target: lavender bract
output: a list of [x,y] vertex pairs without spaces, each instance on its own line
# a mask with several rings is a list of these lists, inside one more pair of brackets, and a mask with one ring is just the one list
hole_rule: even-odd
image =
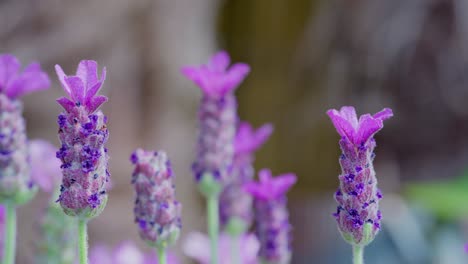
[[256,232],[261,244],[259,255],[264,262],[272,264],[285,264],[290,262],[291,256],[291,226],[289,222],[289,213],[287,209],[287,202],[286,193],[289,189],[296,181],[296,176],[293,174],[285,174],[272,178],[271,173],[268,169],[264,169],[259,172],[260,183],[251,182],[244,185],[245,190],[254,196],[255,202],[256,223],[257,227]]
[[223,190],[220,196],[220,217],[222,226],[227,229],[229,233],[243,233],[251,226],[253,217],[252,206],[252,196],[246,193],[242,186],[246,183],[253,180],[254,172],[253,163],[255,158],[253,153],[269,138],[274,128],[269,124],[264,125],[255,131],[251,125],[246,122],[241,122],[236,134],[234,146],[235,150],[233,164],[230,179]]
[[108,158],[107,150],[104,146],[108,139],[107,119],[98,108],[103,103],[108,100],[106,96],[96,96],[104,81],[106,70],[103,68],[101,79],[98,78],[96,61],[84,60],[80,62],[75,76],[66,76],[60,66],[56,64],[56,71],[63,88],[71,99],[63,97],[56,100],[65,110],[58,116],[59,136],[62,145],[56,155],[62,162],[61,166],[63,177],[61,188],[61,193],[58,200],[66,214],[84,219],[89,219],[98,215],[104,208],[107,201],[106,185],[109,180],[110,175],[107,168]]
[[138,224],[140,237],[151,246],[160,248],[164,248],[169,245],[174,244],[178,238],[181,227],[181,204],[175,198],[175,188],[173,182],[174,176],[172,172],[171,164],[165,152],[145,151],[141,149],[137,149],[131,156],[131,161],[135,165],[135,169],[132,175],[132,184],[134,184],[136,197],[134,210],[135,218],[135,222]]
[[21,102],[18,98],[23,95],[36,91],[45,89],[50,86],[50,81],[46,73],[42,71],[38,63],[33,63],[26,67],[21,74],[19,73],[20,65],[19,61],[12,55],[4,54],[0,56],[0,200],[4,202],[8,200],[16,204],[21,204],[30,200],[35,192],[36,188],[31,179],[30,170],[27,140],[25,127],[25,123],[22,113],[23,108]]
[[198,115],[199,123],[199,133],[197,149],[197,159],[193,165],[193,169],[197,182],[201,180],[205,174],[209,174],[219,183],[224,184],[228,177],[234,154],[234,148],[233,144],[236,131],[237,113],[237,103],[234,93],[235,88],[239,85],[246,76],[250,70],[248,65],[241,63],[236,63],[229,70],[230,56],[225,52],[219,52],[213,56],[208,64],[197,67],[184,67],[181,72],[189,79],[199,86],[203,93]]
[[378,204],[382,196],[381,192],[377,189],[377,182],[373,165],[373,160],[375,155],[373,151],[376,145],[373,135],[383,128],[383,121],[393,116],[392,110],[387,108],[373,115],[367,114],[363,115],[358,119],[354,107],[345,106],[339,111],[332,109],[327,112],[339,134],[342,137],[339,143],[343,152],[339,160],[343,172],[339,175],[340,185],[335,194],[335,198],[338,203],[337,212],[333,214],[337,221],[339,229],[345,240],[353,245],[365,246],[373,240],[380,229],[381,215]]

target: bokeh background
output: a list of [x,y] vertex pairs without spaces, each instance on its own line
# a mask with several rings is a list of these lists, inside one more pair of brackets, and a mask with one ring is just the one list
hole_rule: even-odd
[[[468,173],[468,2],[464,0],[201,0],[96,0],[65,1],[61,0],[1,0],[0,5],[0,52],[16,54],[23,63],[39,60],[53,81],[52,89],[25,97],[25,113],[30,138],[46,138],[58,146],[56,116],[61,110],[54,100],[63,94],[53,70],[54,64],[60,64],[66,72],[73,72],[80,59],[95,59],[109,70],[102,93],[111,98],[103,109],[109,118],[111,170],[114,185],[105,212],[89,224],[91,246],[97,243],[118,244],[121,240],[132,239],[143,249],[149,249],[139,241],[132,214],[133,192],[130,182],[131,165],[127,158],[136,147],[166,150],[174,161],[178,195],[184,206],[182,241],[191,230],[205,231],[204,204],[195,187],[190,170],[196,138],[196,113],[201,91],[181,76],[179,70],[182,65],[204,63],[213,52],[226,49],[236,61],[248,62],[253,70],[238,91],[240,117],[257,126],[269,121],[276,127],[273,136],[257,155],[256,168],[270,167],[274,173],[296,172],[300,180],[290,193],[289,204],[294,231],[294,263],[350,263],[351,248],[342,241],[331,215],[335,207],[332,195],[338,184],[338,136],[325,114],[326,109],[354,104],[360,113],[378,111],[384,107],[391,107],[396,115],[377,136],[378,147],[375,167],[384,198],[382,205],[384,216],[383,231],[366,251],[367,262],[376,264],[397,263],[425,264],[430,263],[450,264],[467,263],[468,259],[463,250],[464,241],[468,241]],[[31,203],[20,209],[18,263],[32,263],[39,216],[49,197],[42,193]],[[182,255],[179,243],[175,251],[185,263],[191,263]]]

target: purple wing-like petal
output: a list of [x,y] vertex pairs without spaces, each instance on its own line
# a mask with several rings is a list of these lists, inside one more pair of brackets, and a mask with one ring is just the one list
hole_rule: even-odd
[[89,113],[92,113],[98,109],[103,103],[107,102],[108,98],[105,96],[100,95],[100,96],[93,97],[90,101],[86,106]]
[[230,62],[230,58],[229,54],[225,51],[221,51],[212,56],[208,65],[209,69],[212,70],[216,72],[224,72],[227,68],[228,67]]
[[327,113],[340,136],[348,138],[351,142],[354,142],[354,140],[356,133],[355,129],[349,121],[340,115],[340,114],[341,113],[334,109],[332,109],[327,111]]
[[67,94],[71,97],[71,88],[70,88],[65,80],[66,76],[67,77],[63,70],[59,65],[55,65],[55,69],[60,82],[63,88]]
[[76,103],[84,103],[85,93],[85,88],[83,82],[79,77],[75,76],[65,77],[65,81],[70,88],[71,90],[71,99]]
[[270,124],[266,124],[261,127],[255,132],[249,123],[245,122],[241,122],[238,129],[235,140],[235,151],[237,154],[242,153],[249,153],[254,151],[260,147],[269,137],[273,131],[273,126]]
[[384,120],[385,120],[392,117],[393,116],[393,112],[392,109],[388,108],[385,108],[379,112],[375,114],[374,115],[373,117],[377,119]]
[[223,86],[220,90],[219,92],[224,93],[226,93],[232,90],[238,86],[245,78],[250,71],[250,67],[246,64],[242,63],[236,63],[229,69],[224,77],[224,82]]
[[17,58],[12,55],[8,54],[2,54],[4,55],[0,55],[0,91],[4,91],[7,87],[10,80],[14,78],[17,74],[20,68],[20,63],[17,59]]
[[81,60],[79,64],[76,72],[76,76],[80,78],[82,81],[85,88],[85,91],[87,91],[96,84],[98,80],[97,69],[97,63],[96,61],[88,60]]
[[100,81],[99,81],[91,87],[90,88],[86,93],[85,100],[84,100],[86,104],[88,104],[92,101],[91,100],[97,93],[100,89],[103,83]]
[[340,114],[344,119],[348,121],[355,130],[357,130],[358,126],[358,120],[356,112],[354,107],[350,106],[343,106],[340,110]]
[[33,63],[26,67],[23,73],[17,76],[17,78],[13,79],[7,88],[6,93],[9,97],[13,98],[21,96],[28,94],[32,92],[46,89],[50,86],[50,82],[49,78],[47,74],[41,70],[39,63]]
[[71,110],[75,105],[75,103],[70,100],[69,99],[65,97],[61,97],[56,100],[67,112],[70,112]]
[[365,114],[360,117],[359,122],[359,130],[357,134],[357,136],[354,143],[356,145],[363,144],[371,137],[382,128],[383,128],[383,124],[382,120],[373,118],[370,114]]
[[280,176],[275,177],[273,187],[271,191],[272,195],[276,197],[283,195],[288,189],[289,191],[290,187],[296,183],[297,179],[296,175],[291,173],[287,173],[289,174],[278,175]]

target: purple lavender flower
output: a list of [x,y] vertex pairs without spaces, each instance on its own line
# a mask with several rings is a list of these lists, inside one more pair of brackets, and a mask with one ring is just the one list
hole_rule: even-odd
[[46,73],[42,71],[38,63],[33,63],[26,67],[22,73],[19,73],[20,67],[19,61],[12,55],[4,54],[0,56],[0,201],[10,200],[18,204],[28,201],[34,194],[36,189],[31,180],[30,169],[28,161],[28,148],[25,127],[25,122],[22,116],[22,104],[19,97],[32,92],[49,88],[50,82]]
[[174,243],[177,239],[179,235],[181,227],[181,204],[175,198],[175,188],[173,182],[174,176],[172,172],[171,164],[165,152],[146,151],[138,148],[131,156],[131,161],[135,165],[135,169],[132,175],[132,183],[134,184],[136,196],[134,212],[135,214],[135,221],[138,225],[139,229],[140,237],[151,246],[156,247],[165,247]]
[[268,263],[275,264],[285,264],[290,262],[291,256],[291,227],[289,221],[289,214],[287,208],[287,199],[285,194],[296,181],[296,177],[293,173],[285,174],[273,178],[269,169],[264,169],[259,172],[260,183],[251,182],[244,185],[245,190],[254,196],[255,200],[256,220],[257,229],[256,232],[261,244],[259,255],[262,259]]
[[246,76],[250,70],[248,65],[241,63],[236,63],[229,70],[227,68],[230,62],[230,56],[225,52],[219,52],[213,56],[208,64],[197,67],[184,67],[181,72],[189,79],[199,86],[203,93],[198,115],[199,121],[199,132],[197,154],[197,158],[193,166],[193,171],[197,181],[200,181],[203,175],[207,173],[211,175],[220,183],[224,183],[227,179],[229,173],[228,171],[232,164],[234,149],[233,144],[236,131],[237,113],[237,103],[234,94],[234,90],[242,81]]
[[[211,259],[210,245],[210,241],[208,236],[198,232],[193,232],[188,234],[183,244],[183,252],[189,257],[195,260],[200,264],[209,264]],[[256,236],[252,234],[243,234],[240,239],[240,263],[245,264],[258,264],[257,256],[260,245]],[[237,242],[229,234],[221,234],[219,241],[219,256],[232,256],[232,244]],[[233,259],[229,257],[221,257],[219,264],[231,264],[235,263]]]
[[86,219],[97,216],[104,208],[107,200],[106,186],[110,176],[107,168],[108,158],[107,150],[104,146],[108,139],[108,132],[106,124],[107,119],[98,108],[103,103],[107,101],[107,97],[96,95],[104,82],[106,70],[102,69],[102,78],[98,80],[97,65],[96,61],[84,60],[80,62],[75,76],[66,76],[60,66],[56,65],[56,71],[62,86],[71,99],[61,97],[56,101],[66,110],[58,116],[59,136],[62,145],[56,155],[62,162],[61,166],[63,177],[59,201],[66,214]]
[[358,120],[354,107],[345,106],[339,111],[332,109],[327,112],[339,134],[342,137],[339,143],[343,153],[339,160],[343,172],[339,175],[340,185],[335,194],[335,198],[339,205],[334,216],[338,222],[338,226],[345,240],[351,244],[365,246],[373,240],[380,229],[381,215],[378,204],[382,196],[381,192],[377,189],[377,182],[373,165],[374,153],[373,153],[376,143],[373,137],[379,130],[383,128],[383,121],[393,116],[392,110],[386,108],[372,116],[369,114],[362,115]]
[[54,188],[58,185],[62,178],[60,167],[60,160],[56,156],[57,148],[47,141],[39,139],[29,141],[29,146],[31,169],[31,175],[33,182],[39,186],[43,191],[48,192],[52,192]]
[[248,229],[251,225],[253,216],[252,207],[252,199],[251,195],[247,194],[242,187],[244,184],[253,180],[254,172],[253,164],[254,160],[254,153],[269,137],[273,131],[272,124],[266,124],[256,130],[247,122],[241,122],[236,134],[234,146],[235,150],[233,164],[230,179],[223,190],[220,197],[220,214],[221,224],[231,232],[235,233],[238,225],[241,233]]

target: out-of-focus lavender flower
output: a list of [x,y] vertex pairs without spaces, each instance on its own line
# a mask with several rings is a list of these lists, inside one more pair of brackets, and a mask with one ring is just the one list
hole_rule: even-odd
[[[90,264],[157,264],[158,260],[155,253],[149,253],[145,254],[144,252],[140,251],[134,243],[130,241],[124,241],[119,244],[116,248],[112,250],[108,247],[104,245],[98,245],[92,248],[90,252]],[[168,254],[167,264],[178,264],[176,257],[172,254]]]
[[[236,262],[229,256],[232,256],[233,243],[240,243],[240,261],[237,263],[248,264],[254,264],[258,263],[257,256],[260,246],[259,242],[256,236],[252,234],[245,234],[240,237],[240,241],[236,241],[229,235],[225,234],[221,234],[219,240],[219,255],[221,256],[219,264],[233,264]],[[183,250],[186,255],[195,260],[200,264],[209,264],[211,259],[210,244],[210,240],[208,236],[198,232],[193,232],[188,234],[183,245]]]
[[174,243],[177,239],[179,235],[181,227],[181,205],[175,198],[175,187],[173,182],[174,176],[172,171],[171,164],[165,152],[146,151],[138,148],[131,156],[131,160],[135,167],[132,177],[132,184],[134,184],[136,197],[134,210],[135,216],[135,222],[138,224],[140,237],[151,246],[156,247],[165,247]]
[[289,213],[287,209],[287,202],[286,193],[289,189],[297,180],[295,175],[290,173],[280,175],[273,178],[269,169],[264,169],[259,172],[260,182],[250,182],[244,185],[245,190],[254,196],[255,200],[256,230],[261,245],[259,255],[263,261],[273,264],[285,264],[290,262],[291,256],[291,227],[289,221]]
[[63,97],[56,101],[66,110],[58,116],[59,136],[62,145],[56,155],[62,162],[61,166],[63,177],[61,188],[61,193],[58,200],[66,214],[86,219],[94,217],[103,210],[107,201],[106,186],[110,176],[107,168],[108,158],[107,150],[104,146],[108,139],[107,119],[98,108],[103,103],[108,99],[104,96],[96,95],[105,80],[106,70],[102,69],[102,76],[98,80],[97,65],[96,61],[84,60],[80,62],[75,76],[66,76],[60,66],[56,65],[56,72],[63,87],[70,99]]
[[339,161],[343,172],[339,175],[340,185],[338,189],[335,193],[335,198],[338,203],[337,211],[334,215],[344,239],[351,244],[365,246],[373,240],[380,229],[381,215],[378,205],[382,195],[377,186],[377,182],[373,165],[373,161],[375,154],[373,153],[376,143],[373,137],[379,130],[383,128],[383,121],[393,116],[392,110],[387,108],[373,115],[367,114],[363,115],[358,119],[354,107],[344,106],[338,111],[334,109],[327,111],[328,114],[341,137],[340,144],[342,151]]
[[57,148],[47,141],[39,139],[29,141],[29,148],[31,167],[31,176],[33,181],[43,190],[47,192],[52,192],[54,188],[58,185],[62,178],[60,167],[60,160],[56,156]]
[[220,197],[220,217],[222,226],[233,233],[243,232],[249,228],[252,222],[253,215],[252,208],[252,196],[246,193],[242,186],[253,179],[254,173],[253,163],[254,161],[254,153],[269,137],[273,131],[272,124],[266,124],[256,130],[247,122],[241,122],[236,134],[234,147],[235,147],[234,159],[230,179],[223,190]]
[[219,52],[212,57],[208,64],[195,67],[184,67],[181,72],[189,79],[199,86],[203,93],[198,114],[199,122],[199,131],[197,151],[197,158],[193,166],[193,171],[197,181],[200,181],[205,174],[209,174],[216,180],[222,183],[227,180],[229,174],[229,170],[232,165],[234,150],[234,139],[236,131],[237,113],[237,103],[234,93],[235,88],[239,85],[249,72],[250,70],[249,66],[243,63],[237,63],[233,65],[228,69],[230,62],[230,56],[225,52]]
[[0,200],[9,200],[17,204],[22,204],[29,200],[34,194],[36,189],[31,179],[30,170],[30,166],[28,162],[28,149],[24,118],[22,116],[22,104],[17,97],[36,91],[48,88],[50,84],[49,78],[46,73],[42,71],[38,63],[33,63],[28,66],[20,74],[20,62],[13,56],[8,54],[0,55]]

